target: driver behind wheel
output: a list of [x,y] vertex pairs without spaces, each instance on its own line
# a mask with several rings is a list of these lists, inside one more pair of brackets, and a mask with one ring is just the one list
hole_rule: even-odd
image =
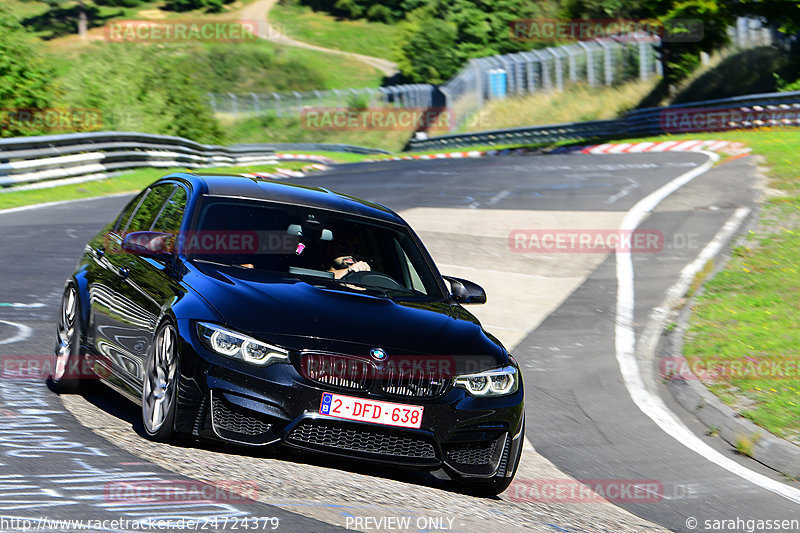
[[362,260],[357,261],[352,255],[352,251],[356,248],[353,242],[353,236],[349,235],[339,239],[330,247],[329,257],[332,257],[329,272],[333,272],[336,279],[339,279],[352,272],[370,271],[371,267],[368,263]]

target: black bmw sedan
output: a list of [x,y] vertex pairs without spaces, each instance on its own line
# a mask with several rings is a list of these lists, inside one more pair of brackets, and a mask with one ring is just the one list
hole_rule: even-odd
[[496,494],[509,486],[520,460],[524,430],[522,375],[514,358],[461,305],[486,302],[484,290],[466,280],[441,275],[418,237],[398,215],[383,206],[327,190],[245,176],[176,173],[160,179],[133,199],[120,215],[87,244],[76,271],[65,284],[56,342],[52,385],[59,390],[80,387],[86,377],[74,369],[88,367],[95,378],[141,406],[143,427],[150,438],[164,441],[179,433],[257,446],[278,444],[305,450],[418,469]]

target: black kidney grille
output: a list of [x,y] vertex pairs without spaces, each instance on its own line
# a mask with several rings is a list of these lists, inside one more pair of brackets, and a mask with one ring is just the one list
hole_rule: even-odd
[[373,372],[371,362],[364,360],[340,355],[328,354],[307,353],[302,355],[301,364],[301,372],[304,377],[316,382],[354,390],[367,390],[369,379]]
[[381,390],[387,394],[410,397],[434,397],[443,394],[449,385],[449,378],[443,373],[421,368],[398,368],[390,366],[384,370],[381,382]]
[[450,383],[450,379],[445,373],[426,368],[422,365],[394,366],[391,361],[384,367],[367,360],[344,355],[331,354],[307,353],[302,355],[300,363],[301,374],[306,378],[315,382],[347,389],[365,391],[371,389],[376,382],[381,391],[390,395],[406,397],[435,397],[445,393]]
[[239,408],[232,404],[221,398],[213,397],[212,404],[213,423],[219,429],[251,436],[259,435],[269,432],[273,425],[253,415],[246,413],[244,409]]
[[308,421],[302,423],[288,435],[287,440],[296,444],[320,448],[327,448],[381,455],[393,458],[434,459],[436,455],[434,445],[430,442],[412,435],[401,435],[379,429],[354,427],[332,423],[324,423]]

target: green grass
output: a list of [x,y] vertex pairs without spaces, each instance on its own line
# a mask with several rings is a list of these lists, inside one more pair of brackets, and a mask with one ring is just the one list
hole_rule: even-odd
[[[298,48],[281,46],[266,42],[261,45],[268,45],[277,48],[276,53],[279,57],[284,56],[288,59],[301,63],[310,69],[319,73],[323,80],[322,85],[315,88],[324,89],[339,89],[371,87],[379,87],[383,78],[383,73],[377,69],[366,64],[356,59],[336,54],[331,54]],[[303,90],[310,90],[316,87],[305,86]]]
[[398,151],[402,149],[411,135],[411,131],[395,130],[324,131],[305,128],[300,117],[279,117],[272,115],[264,115],[243,119],[221,119],[228,143],[285,142],[341,143],[393,151]]
[[14,15],[22,19],[33,16],[39,15],[47,11],[48,7],[46,3],[44,2],[28,0],[4,0],[4,3]]
[[642,99],[655,87],[657,80],[635,81],[613,87],[592,87],[582,83],[571,85],[565,88],[565,92],[555,92],[535,93],[520,97],[492,100],[476,115],[470,119],[463,131],[477,131],[537,125],[557,124],[567,122],[597,120],[616,118],[631,109],[634,103]]
[[[102,180],[60,186],[44,189],[20,191],[0,192],[0,209],[4,209],[56,201],[96,197],[138,191],[159,178],[172,172],[195,172],[206,173],[210,172],[241,173],[262,171],[269,172],[277,167],[296,170],[308,165],[308,162],[290,161],[283,161],[276,165],[267,165],[224,167],[218,167],[202,169],[170,168],[165,169],[145,168],[133,170],[122,175]],[[303,154],[323,155],[342,163],[357,162],[371,157],[366,155],[331,152],[304,152]]]
[[270,22],[281,28],[284,33],[300,41],[324,47],[393,60],[391,52],[397,26],[363,20],[341,20],[325,13],[312,11],[309,7],[291,3],[277,3],[269,13]]
[[[662,137],[651,140],[691,138],[728,140],[745,142],[756,154],[763,155],[769,168],[769,186],[780,192],[764,204],[757,228],[748,235],[745,244],[735,247],[732,259],[713,279],[707,282],[694,307],[684,349],[685,356],[692,361],[700,360],[706,368],[734,369],[720,374],[705,384],[741,414],[774,434],[800,442],[800,339],[800,310],[797,303],[800,299],[800,175],[796,167],[796,155],[800,145],[800,129],[773,129]],[[784,367],[771,367],[773,363]]]
[[[164,48],[194,64],[196,82],[201,90],[208,92],[260,93],[335,89],[358,87],[379,87],[383,77],[380,71],[358,60],[340,55],[279,45],[263,40],[251,42],[149,43],[138,43],[138,46]],[[104,27],[90,27],[89,40],[83,40],[73,34],[48,40],[48,48],[60,73],[65,73],[73,69],[91,68],[90,59],[82,58],[82,54],[96,55],[99,47],[118,47],[118,43],[105,42]],[[180,13],[158,10],[165,5],[163,1],[150,2],[131,8],[101,6],[100,13],[105,23],[115,19],[140,19],[161,20],[180,19],[196,21],[231,20],[238,18],[238,9],[254,0],[227,5],[224,13],[212,14],[195,11]],[[64,91],[78,90],[67,86]]]
[[[223,93],[231,92],[242,94],[253,92],[260,93],[338,89],[354,87],[378,87],[383,79],[380,71],[355,59],[339,55],[322,53],[298,48],[280,46],[266,41],[234,43],[169,43],[165,44],[139,43],[139,47],[157,47],[161,56],[167,53],[192,62],[195,82],[200,91]],[[104,50],[125,50],[121,44],[101,41],[81,41],[71,36],[50,41],[48,48],[60,75],[66,76],[70,71],[91,68],[95,57]],[[80,91],[79,87],[64,85],[64,92]]]
[[739,454],[749,457],[753,457],[754,448],[761,436],[760,433],[756,433],[750,436],[736,436],[735,447]]

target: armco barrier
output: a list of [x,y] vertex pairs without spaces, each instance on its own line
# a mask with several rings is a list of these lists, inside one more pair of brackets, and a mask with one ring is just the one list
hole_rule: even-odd
[[[662,118],[666,112],[686,110],[728,110],[738,111],[735,122],[712,128],[692,128],[690,132],[712,131],[769,126],[800,126],[800,91],[768,93],[697,102],[666,107],[648,108],[629,112],[622,119],[537,126],[465,133],[410,140],[405,150],[432,150],[471,146],[490,146],[555,142],[565,140],[608,139],[654,135],[665,133],[680,133],[680,131],[665,131]],[[753,116],[760,117],[756,120],[751,120]]]
[[0,139],[0,187],[55,179],[100,176],[117,171],[141,167],[175,167],[198,168],[211,166],[250,165],[275,161],[276,152],[282,150],[306,150],[378,154],[386,151],[355,146],[311,143],[293,144],[244,144],[228,147],[201,144],[180,137],[126,132],[94,132],[41,136]]

